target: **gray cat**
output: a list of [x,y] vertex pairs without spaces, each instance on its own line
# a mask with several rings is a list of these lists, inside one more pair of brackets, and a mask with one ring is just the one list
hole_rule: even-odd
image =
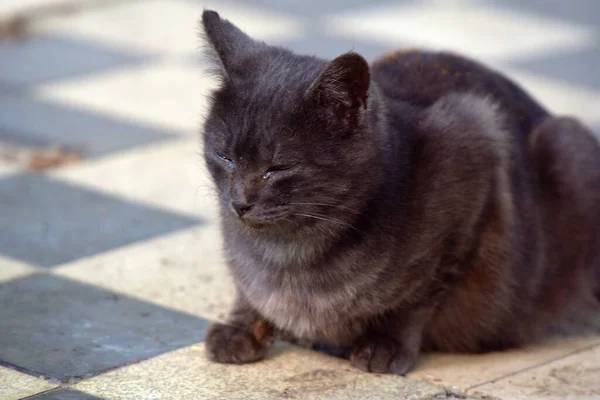
[[365,371],[404,374],[411,368],[421,350],[480,352],[522,345],[540,337],[554,327],[572,328],[585,325],[600,309],[600,146],[591,133],[575,119],[552,116],[513,82],[480,64],[457,55],[410,50],[386,55],[370,66],[359,54],[348,52],[331,61],[300,55],[252,39],[212,10],[203,12],[202,23],[221,87],[211,94],[211,107],[204,128],[204,156],[219,196],[225,255],[237,288],[237,299],[227,324],[214,323],[206,337],[206,347],[212,361],[241,364],[261,359],[275,336],[347,350],[352,364]]

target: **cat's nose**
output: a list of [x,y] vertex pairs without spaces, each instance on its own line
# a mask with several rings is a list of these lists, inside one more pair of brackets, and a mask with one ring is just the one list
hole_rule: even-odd
[[232,200],[231,205],[234,210],[240,218],[245,214],[251,209],[253,205],[246,202],[237,202],[233,201]]

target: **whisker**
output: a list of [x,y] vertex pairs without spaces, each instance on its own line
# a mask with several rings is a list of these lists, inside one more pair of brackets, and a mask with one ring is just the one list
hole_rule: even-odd
[[305,213],[294,213],[294,215],[303,216],[308,218],[312,218],[341,225],[346,226],[358,232],[360,232],[358,229],[351,224],[346,222],[335,219],[330,218],[320,215]]
[[298,205],[317,206],[332,207],[340,209],[349,211],[358,215],[361,214],[361,211],[357,210],[344,206],[336,204],[322,203],[317,203],[297,202],[292,202],[291,205]]

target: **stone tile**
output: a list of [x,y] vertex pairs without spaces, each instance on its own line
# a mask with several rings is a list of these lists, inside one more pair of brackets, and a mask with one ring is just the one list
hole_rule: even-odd
[[206,220],[215,221],[218,215],[217,197],[205,166],[198,138],[190,136],[179,140],[101,159],[92,163],[81,163],[52,172],[53,176],[65,181],[110,195],[191,215],[196,215]]
[[473,389],[468,392],[474,395],[485,395],[503,399],[518,400],[560,400],[564,399],[581,400],[600,399],[600,344],[592,349],[588,349],[541,366]]
[[[560,52],[547,55],[526,61],[514,63],[514,67],[561,81],[580,86],[589,89],[594,89],[600,91],[600,74],[597,73],[600,69],[600,39],[598,45],[590,48],[566,52]],[[599,3],[598,15],[600,15],[600,5]]]
[[377,57],[382,55],[387,52],[402,46],[399,42],[395,45],[387,44],[383,44],[376,41],[369,41],[369,38],[358,38],[329,35],[324,28],[317,20],[313,25],[307,34],[300,38],[284,41],[283,45],[300,54],[314,55],[328,59],[332,59],[347,51],[354,51],[360,54],[369,61],[373,61]]
[[600,122],[600,91],[580,87],[571,85],[538,75],[500,63],[497,63],[492,66],[504,73],[520,85],[526,90],[538,101],[554,113],[564,115],[571,115],[579,118],[586,123],[592,126],[597,126]]
[[14,164],[6,162],[0,160],[0,178],[13,174],[17,173],[18,171],[17,167]]
[[[324,15],[363,7],[365,4],[365,0],[323,0],[319,1],[317,6],[309,6],[305,3],[300,1],[292,0],[232,0],[232,2],[240,5],[247,6],[250,4],[260,7],[264,7],[292,15],[296,15],[311,18],[317,18]],[[392,4],[405,3],[409,4],[418,2],[418,0],[374,0],[369,2],[369,4],[375,6],[383,4]]]
[[117,116],[127,120],[163,127],[170,130],[184,130],[196,134],[202,120],[201,116],[207,107],[206,93],[217,84],[206,72],[206,68],[196,63],[167,60],[140,67],[124,68],[81,80],[41,86],[36,93],[46,100],[67,105],[75,104],[105,115]]
[[127,297],[123,295],[48,274],[40,274],[0,284],[0,302],[2,306],[2,323],[0,327],[0,359],[11,364],[35,373],[64,381],[91,376],[107,370],[161,354],[202,340],[208,322],[193,316]]
[[[548,339],[546,342],[520,349],[483,354],[431,354],[422,356],[414,370],[410,373],[408,377],[426,380],[436,384],[440,384],[459,392],[531,368],[541,365],[594,345],[600,344],[600,336],[590,337],[559,339]],[[507,400],[512,398],[507,396]]]
[[[351,368],[348,362],[306,350],[283,346],[273,350],[265,361],[240,366],[216,364],[207,362],[203,346],[199,345],[175,351],[138,364],[119,369],[77,384],[75,388],[100,396],[119,400],[147,398],[174,399],[242,399],[249,400],[282,399],[311,399],[346,400],[395,399],[430,400],[445,394],[444,390],[426,383],[408,380],[399,376],[367,374]],[[157,380],[157,376],[169,378]]]
[[56,387],[57,385],[42,379],[38,378],[7,368],[0,366],[0,399],[7,400],[18,400]]
[[85,158],[95,157],[118,151],[131,150],[136,147],[173,139],[178,132],[157,128],[146,124],[136,123],[126,119],[118,119],[113,116],[88,111],[70,104],[62,105],[28,96],[6,95],[0,95],[0,139],[17,144],[38,147],[60,145],[78,152]]
[[59,389],[50,391],[33,396],[25,400],[102,400],[101,398],[82,392],[66,388]]
[[233,282],[227,270],[221,250],[222,242],[217,223],[206,226],[165,236],[64,265],[52,271],[59,275],[98,286],[166,307],[213,320],[224,320],[233,302],[235,291]]
[[76,186],[40,175],[22,174],[0,179],[0,196],[4,211],[0,217],[0,253],[17,260],[40,266],[50,267],[117,248],[135,242],[151,238],[155,236],[191,227],[201,222],[198,218],[176,214],[172,212],[131,202]]
[[[40,7],[46,7],[54,5],[58,5],[66,3],[66,0],[3,0],[0,3],[0,14],[9,15],[23,11],[33,9]],[[69,3],[73,3],[78,2],[82,3],[87,0],[69,0]]]
[[600,27],[600,18],[597,17],[600,15],[600,4],[595,0],[574,0],[567,2],[563,0],[530,0],[526,1],[518,0],[477,0],[488,6],[492,6],[505,9],[509,8],[516,12],[525,12],[536,15],[542,16],[546,16],[558,19],[568,20],[572,22],[582,24],[588,26]]
[[429,48],[450,50],[486,60],[512,60],[521,59],[566,49],[585,48],[594,42],[594,30],[556,19],[543,18],[496,9],[492,10],[472,4],[467,7],[457,6],[451,2],[437,2],[432,4],[422,3],[414,6],[390,5],[357,9],[329,17],[325,20],[332,34],[349,37],[370,39],[393,45],[407,42],[414,46],[423,46]]
[[38,268],[0,255],[0,283],[4,282],[24,276],[32,274],[41,270]]
[[147,56],[131,52],[125,53],[104,47],[92,42],[87,43],[67,36],[42,36],[7,42],[0,42],[0,57],[3,61],[0,65],[0,83],[10,87],[28,87],[43,82],[68,79],[78,76],[83,76],[101,72],[131,64],[138,64],[148,60]]
[[598,138],[600,141],[600,120],[599,122],[591,126],[590,127],[590,128],[592,131]]
[[34,28],[39,32],[58,33],[78,36],[93,41],[126,49],[152,52],[167,55],[176,55],[196,53],[199,49],[198,24],[203,8],[213,8],[235,23],[253,37],[264,40],[282,40],[300,36],[303,30],[301,22],[290,15],[275,12],[268,8],[242,6],[228,1],[214,0],[191,1],[181,0],[147,0],[142,2],[123,2],[99,9],[64,17],[45,19],[39,22]]

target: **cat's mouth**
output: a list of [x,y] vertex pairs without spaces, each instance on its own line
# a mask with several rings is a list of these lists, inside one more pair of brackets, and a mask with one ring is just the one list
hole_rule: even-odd
[[244,215],[239,218],[242,223],[248,227],[252,229],[262,230],[279,225],[287,221],[288,212],[279,212],[275,213],[269,213],[261,215],[253,215],[252,213]]

